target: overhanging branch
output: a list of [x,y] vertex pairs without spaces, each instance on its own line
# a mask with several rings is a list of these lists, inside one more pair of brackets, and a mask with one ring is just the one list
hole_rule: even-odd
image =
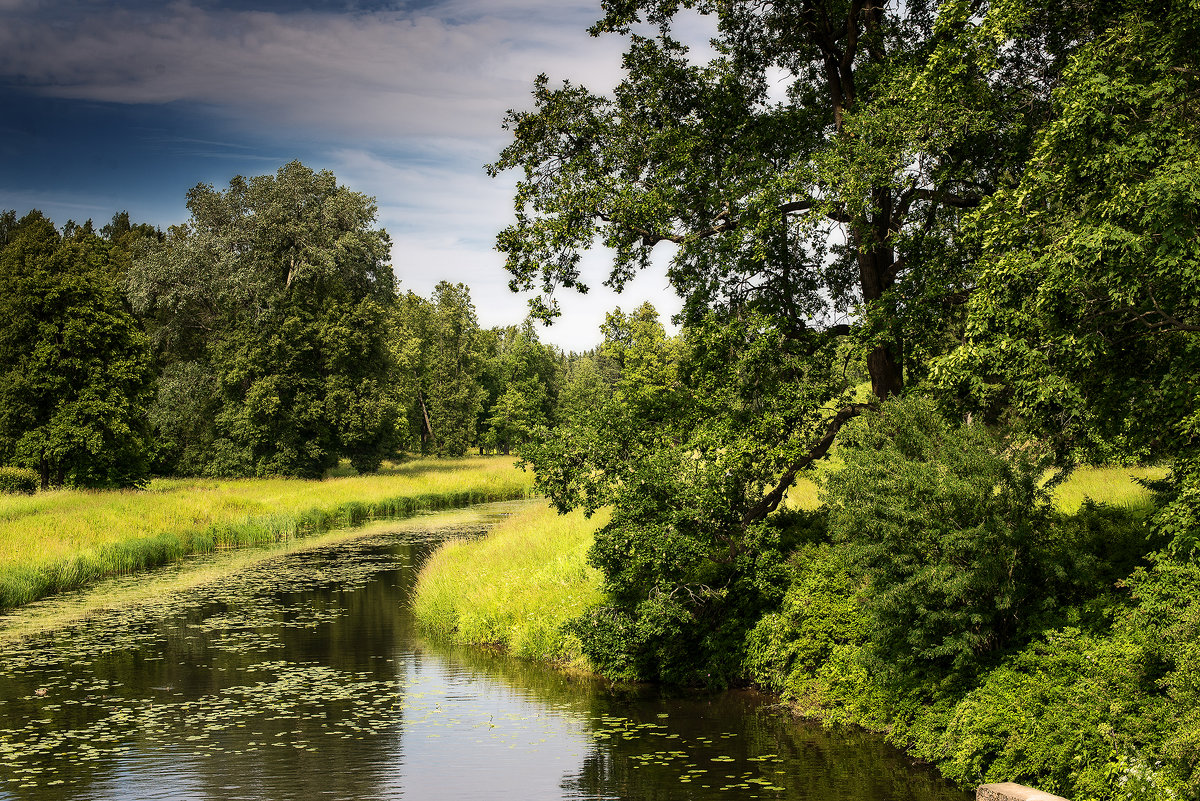
[[854,403],[843,407],[827,422],[823,436],[813,444],[805,455],[788,467],[774,488],[763,497],[759,502],[748,509],[742,518],[742,526],[763,520],[777,508],[799,472],[826,456],[842,426],[872,406],[868,403]]

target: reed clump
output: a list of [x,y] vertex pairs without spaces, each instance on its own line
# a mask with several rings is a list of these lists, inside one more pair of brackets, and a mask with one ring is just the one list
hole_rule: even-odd
[[550,507],[536,505],[502,522],[481,539],[450,541],[439,548],[421,570],[415,594],[414,614],[425,631],[464,643],[496,646],[520,658],[553,660],[586,667],[577,638],[563,631],[563,624],[601,603],[600,573],[586,562],[595,531],[609,520],[603,510],[587,520],[579,511],[561,517]]
[[277,542],[377,520],[409,517],[420,512],[450,509],[471,504],[525,498],[532,492],[532,477],[517,468],[510,457],[477,457],[460,459],[414,461],[377,474],[314,480],[290,479],[169,479],[153,481],[147,490],[109,491],[60,490],[31,496],[0,495],[0,609],[16,607],[64,590],[76,589],[104,576],[129,573],[176,561],[192,554]]

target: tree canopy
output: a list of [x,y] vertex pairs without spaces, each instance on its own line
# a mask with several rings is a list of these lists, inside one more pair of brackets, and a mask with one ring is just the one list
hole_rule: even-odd
[[[778,510],[796,476],[829,453],[847,422],[904,393],[935,395],[945,411],[989,424],[1021,422],[1027,446],[1055,452],[1062,467],[1081,457],[1174,458],[1178,476],[1195,444],[1195,313],[1200,297],[1187,275],[1195,258],[1194,14],[1184,2],[1150,9],[1118,2],[1064,6],[1027,0],[891,4],[866,0],[765,1],[609,0],[592,33],[625,38],[624,77],[612,88],[535,80],[532,108],[507,114],[512,140],[489,170],[518,170],[515,221],[496,238],[516,289],[541,290],[533,313],[552,319],[558,288],[587,289],[580,255],[600,244],[614,255],[606,283],[621,289],[659,247],[671,251],[667,277],[685,302],[680,350],[671,370],[645,379],[645,394],[612,392],[602,426],[525,449],[543,487],[562,508],[615,504],[613,523],[598,534],[593,559],[604,569],[613,605],[604,615],[642,644],[616,661],[662,676],[664,638],[697,655],[704,621],[738,615],[729,589],[762,573],[762,565],[729,566],[763,542],[762,523]],[[680,16],[706,14],[715,25],[711,57],[699,58],[675,32]],[[657,552],[677,557],[633,576],[628,554]],[[612,643],[614,629],[600,622],[592,640]],[[1135,408],[1148,395],[1152,415]]]
[[38,211],[19,219],[6,214],[0,260],[0,386],[0,459],[39,471],[42,488],[65,485],[91,487],[136,485],[147,475],[145,415],[151,374],[146,338],[127,309],[119,285],[121,267],[119,249],[96,234],[89,225],[68,224],[61,233]]
[[[392,446],[396,409],[388,393],[387,311],[396,293],[386,232],[373,227],[376,209],[372,199],[337,184],[334,174],[291,162],[272,175],[233,178],[225,192],[200,184],[188,192],[189,223],[176,227],[133,262],[128,287],[136,309],[146,318],[164,368],[155,415],[169,459],[206,472],[241,475],[290,474],[317,477],[344,456],[363,469],[374,469]],[[196,400],[180,406],[172,401],[187,394]]]

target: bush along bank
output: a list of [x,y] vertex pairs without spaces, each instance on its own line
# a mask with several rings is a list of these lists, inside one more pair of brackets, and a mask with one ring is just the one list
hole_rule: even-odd
[[[703,554],[665,545],[680,542],[678,530],[653,553],[630,553],[626,517],[601,526],[576,516],[539,544],[507,546],[536,555],[522,571],[490,553],[490,539],[452,546],[453,558],[431,560],[418,590],[417,615],[427,626],[466,642],[497,644],[523,657],[569,657],[611,678],[698,684],[754,683],[779,695],[801,715],[832,725],[854,725],[878,732],[964,787],[1010,780],[1079,801],[1185,801],[1200,796],[1200,565],[1164,551],[1148,522],[1154,508],[1143,497],[1124,505],[1062,503],[1043,482],[1044,465],[978,426],[954,428],[920,404],[857,425],[840,454],[844,466],[823,478],[821,510],[782,512],[768,519],[740,565],[689,566],[689,575],[708,575],[705,587],[666,584],[663,568]],[[618,593],[640,578],[662,583],[628,614]],[[583,549],[595,538],[588,559],[595,565],[618,565],[612,576],[583,568]],[[560,603],[568,592],[588,598],[585,604]],[[514,538],[529,524],[515,519],[508,524]],[[546,567],[571,561],[573,572]],[[520,633],[536,619],[537,636]]]
[[474,504],[525,498],[529,493],[529,482],[519,470],[512,468],[511,475],[498,481],[493,472],[475,475],[465,470],[459,473],[458,489],[439,488],[430,492],[411,492],[366,501],[348,500],[326,506],[216,522],[200,528],[183,526],[169,528],[149,536],[131,536],[71,550],[52,559],[8,559],[0,568],[0,609],[10,609],[57,593],[82,587],[102,577],[139,571],[176,561],[190,555],[206,553],[219,549],[262,545],[363,524],[370,521],[407,518],[423,512],[453,509]]
[[747,634],[745,667],[748,678],[782,695],[799,713],[832,724],[853,724],[877,731],[965,787],[1010,780],[1079,801],[1162,801],[1200,798],[1200,568],[1194,560],[1172,557],[1151,534],[1148,507],[1086,504],[1070,515],[1056,511],[1040,479],[1043,467],[980,427],[953,428],[919,406],[857,425],[843,452],[846,467],[825,479],[825,535],[791,554],[791,577],[780,607],[763,616]]

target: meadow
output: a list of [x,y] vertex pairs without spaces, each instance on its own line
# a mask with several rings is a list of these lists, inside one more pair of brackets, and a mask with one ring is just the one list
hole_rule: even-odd
[[15,607],[64,590],[79,588],[103,576],[124,574],[172,562],[196,553],[277,542],[381,519],[408,517],[421,511],[453,508],[475,503],[523,498],[531,492],[532,477],[516,467],[510,457],[474,457],[457,459],[416,460],[371,475],[330,477],[323,480],[282,479],[156,479],[144,490],[108,491],[59,490],[31,495],[0,495],[0,609]]

